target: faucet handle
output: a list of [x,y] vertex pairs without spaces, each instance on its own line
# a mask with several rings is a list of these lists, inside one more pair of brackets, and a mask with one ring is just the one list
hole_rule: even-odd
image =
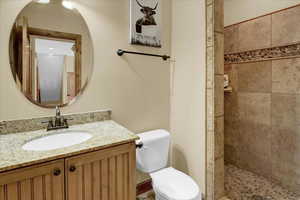
[[6,123],[4,122],[0,122],[0,129],[3,129],[6,125]]
[[52,126],[53,128],[53,121],[51,120],[47,120],[49,121],[44,121],[40,122],[43,124],[47,124],[47,131],[49,131]]
[[47,121],[42,121],[41,123],[43,124],[47,124],[51,122],[53,120],[49,120]]

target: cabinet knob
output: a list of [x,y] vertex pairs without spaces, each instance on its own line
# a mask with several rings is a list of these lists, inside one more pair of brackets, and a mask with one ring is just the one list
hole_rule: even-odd
[[73,164],[71,167],[70,165],[69,171],[71,172],[75,172],[76,170],[76,168]]
[[53,174],[55,176],[59,176],[61,174],[61,170],[59,169],[54,169]]

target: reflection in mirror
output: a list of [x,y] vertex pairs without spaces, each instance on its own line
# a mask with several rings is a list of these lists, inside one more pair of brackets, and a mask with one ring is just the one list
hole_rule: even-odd
[[60,0],[53,0],[48,4],[40,4],[33,1],[23,9],[17,18],[11,32],[10,47],[10,59],[13,76],[18,87],[25,96],[32,102],[43,107],[52,107],[69,105],[85,88],[92,73],[92,55],[93,49],[87,25],[81,15],[76,10],[69,10],[63,7]]

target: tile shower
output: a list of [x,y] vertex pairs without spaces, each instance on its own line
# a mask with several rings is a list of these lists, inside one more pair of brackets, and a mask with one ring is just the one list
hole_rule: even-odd
[[[229,75],[231,85],[233,89],[232,93],[225,93],[225,125],[224,129],[225,157],[226,168],[225,173],[225,186],[227,194],[231,199],[268,199],[289,200],[300,199],[300,19],[300,5],[288,9],[225,28],[224,34],[225,38],[224,44],[225,52],[225,74]],[[248,198],[244,188],[253,189],[251,198]],[[235,188],[235,184],[241,186]]]

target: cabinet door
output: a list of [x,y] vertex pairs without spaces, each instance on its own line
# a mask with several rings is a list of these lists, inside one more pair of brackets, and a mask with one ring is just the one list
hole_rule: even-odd
[[67,188],[67,200],[136,200],[136,195],[135,164],[135,143],[130,143],[110,148],[74,157],[66,160]]
[[29,167],[21,169],[13,170],[9,172],[0,173],[0,200],[64,200],[64,160],[60,160],[58,161],[50,162],[46,164],[34,166]]

